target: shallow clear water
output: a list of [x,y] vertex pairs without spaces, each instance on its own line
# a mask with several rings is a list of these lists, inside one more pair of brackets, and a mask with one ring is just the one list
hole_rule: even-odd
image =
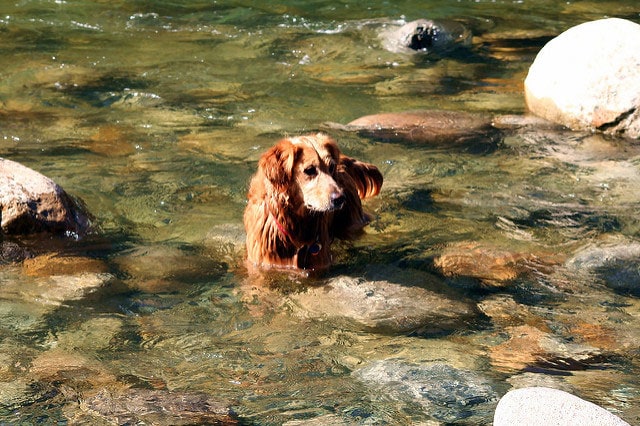
[[[508,135],[492,153],[474,154],[459,149],[385,142],[333,130],[344,152],[379,165],[386,179],[382,194],[365,205],[376,217],[362,240],[336,245],[336,267],[316,281],[278,275],[275,290],[253,285],[242,264],[243,232],[241,221],[247,185],[261,152],[283,135],[318,130],[326,122],[346,123],[368,113],[434,108],[497,114],[524,114],[522,82],[535,55],[547,40],[573,25],[610,15],[640,21],[636,1],[460,1],[288,2],[275,5],[249,1],[22,1],[0,5],[0,156],[20,162],[48,176],[86,203],[101,231],[83,241],[23,241],[36,257],[29,262],[0,264],[0,423],[106,423],[117,419],[118,396],[157,391],[187,399],[204,394],[232,408],[244,424],[274,424],[319,418],[325,424],[490,423],[497,398],[513,387],[541,384],[567,390],[617,413],[631,423],[640,421],[638,270],[640,147],[637,143],[575,133],[535,130]],[[447,299],[467,301],[476,313],[443,331],[438,326],[392,331],[362,326],[354,319],[310,314],[296,294],[339,277],[378,277],[406,287],[434,288]],[[382,49],[376,33],[386,26],[423,17],[462,20],[474,33],[472,45],[440,58],[392,53]],[[459,380],[462,371],[490,388],[486,398],[458,404],[412,394],[410,386],[370,378],[375,366],[395,363],[430,367],[445,362],[447,369],[428,369],[407,379]],[[489,252],[519,257],[517,276],[498,287],[474,277],[449,277],[437,269],[437,259],[453,246],[469,252],[478,244]],[[175,424],[176,418],[159,416],[158,424]]]

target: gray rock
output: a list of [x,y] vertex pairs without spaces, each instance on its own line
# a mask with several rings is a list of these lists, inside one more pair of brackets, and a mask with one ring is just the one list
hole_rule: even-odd
[[375,362],[353,373],[356,378],[376,388],[384,389],[384,396],[399,400],[418,403],[431,416],[441,421],[453,423],[473,417],[482,417],[493,412],[498,396],[490,382],[486,379],[479,375],[468,371],[457,369],[445,363],[416,364],[390,359]]
[[405,52],[420,52],[430,54],[443,54],[462,46],[470,45],[472,36],[470,31],[462,24],[456,21],[445,20],[437,21],[425,19],[420,19],[406,23],[400,27],[394,26],[389,26],[379,33],[384,48],[390,51],[398,53]]
[[494,417],[494,426],[560,425],[567,426],[630,426],[626,422],[603,408],[563,391],[542,387],[532,387],[509,391],[499,402]]
[[640,25],[624,19],[612,18],[588,22],[571,28],[549,42],[539,53],[530,68],[525,83],[525,94],[527,106],[534,114],[577,130],[600,130],[607,133],[624,135],[633,138],[640,138]]
[[[300,316],[312,318],[331,318],[346,319],[357,324],[362,328],[383,332],[397,333],[401,332],[438,333],[468,326],[468,321],[478,315],[474,304],[461,298],[450,297],[444,293],[409,284],[392,282],[387,279],[376,279],[370,280],[345,276],[339,276],[332,279],[323,286],[310,288],[301,293],[289,295]],[[422,285],[434,287],[440,285],[435,277],[425,274],[419,276],[423,280]]]
[[10,263],[16,263],[21,261],[27,258],[31,255],[29,251],[16,243],[7,241],[0,241],[0,265]]
[[604,238],[584,247],[565,263],[568,269],[577,273],[587,273],[596,275],[610,288],[622,293],[640,296],[640,242],[624,238]]
[[10,160],[0,158],[0,206],[0,221],[2,234],[27,234],[39,232],[50,232],[58,234],[64,234],[75,237],[84,235],[90,228],[90,216],[84,210],[77,201],[70,197],[63,189],[50,179],[39,173],[20,164]]

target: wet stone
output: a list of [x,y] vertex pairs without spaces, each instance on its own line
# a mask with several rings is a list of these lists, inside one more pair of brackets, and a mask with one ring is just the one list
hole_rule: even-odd
[[548,331],[529,325],[514,326],[506,327],[499,331],[500,336],[508,336],[505,341],[489,349],[489,354],[492,365],[499,371],[528,371],[561,375],[570,375],[572,371],[580,371],[592,368],[601,368],[602,355],[599,349],[586,344],[574,343],[562,339]]
[[589,244],[581,249],[571,258],[567,261],[566,266],[571,270],[577,273],[590,273],[596,276],[609,287],[620,293],[636,296],[640,296],[640,242],[626,238],[605,237]]
[[337,416],[332,414],[328,414],[330,415],[325,415],[316,417],[311,419],[299,420],[293,420],[283,423],[283,426],[345,426],[349,423]]
[[495,386],[490,380],[476,373],[455,368],[445,363],[440,362],[424,364],[409,363],[401,360],[388,359],[374,362],[363,368],[354,372],[353,376],[371,386],[373,392],[380,391],[385,397],[419,404],[427,414],[440,421],[451,423],[464,422],[478,422],[486,424],[487,419],[492,413],[498,398]]
[[192,392],[173,392],[161,390],[137,389],[129,389],[125,392],[116,393],[105,390],[85,400],[86,408],[95,416],[121,424],[161,424],[184,425],[202,424],[233,425],[238,424],[229,402],[219,401],[208,395]]
[[402,53],[419,52],[424,54],[437,55],[441,55],[461,47],[471,45],[472,33],[460,22],[449,20],[436,21],[427,19],[419,19],[407,23],[401,26],[388,25],[378,34],[381,40],[384,48],[395,53]]
[[[619,134],[636,139],[640,137],[640,82],[638,67],[640,42],[640,25],[626,19],[610,18],[588,22],[572,27],[545,45],[531,66],[525,82],[525,96],[528,109],[541,117],[563,124],[575,130],[600,130],[606,133]],[[602,34],[607,36],[593,38],[593,34]]]
[[366,329],[382,332],[397,333],[416,332],[422,334],[428,334],[446,332],[468,326],[469,321],[477,316],[475,305],[461,297],[435,291],[425,287],[439,288],[442,284],[433,276],[416,272],[413,283],[402,282],[402,277],[396,276],[397,282],[393,282],[394,276],[376,277],[369,279],[340,276],[333,278],[322,286],[310,288],[303,292],[290,295],[290,299],[296,308],[296,312],[302,317],[344,319]]
[[486,243],[468,241],[450,244],[434,261],[435,266],[447,277],[469,277],[477,279],[485,286],[498,287],[504,287],[510,285],[513,281],[524,273],[546,268],[553,263],[550,255],[538,254],[508,250]]
[[220,277],[224,270],[224,265],[215,260],[210,258],[188,248],[182,249],[174,247],[157,245],[135,248],[122,254],[114,260],[119,269],[127,274],[130,278],[126,281],[127,285],[136,289],[152,293],[159,292],[171,292],[194,283],[207,282]]
[[10,282],[2,288],[2,292],[21,301],[30,301],[32,306],[35,304],[41,308],[46,306],[51,307],[59,306],[68,301],[73,300],[79,300],[103,287],[107,286],[112,280],[113,276],[108,273],[80,273],[76,275],[54,275],[43,277],[39,277],[25,285],[24,281],[20,282]]
[[110,157],[127,156],[136,152],[135,144],[131,140],[132,130],[112,125],[101,127],[92,135],[87,143],[88,149],[94,153]]
[[123,324],[121,320],[117,318],[102,317],[90,319],[83,323],[72,329],[59,332],[55,341],[56,348],[66,348],[70,350],[95,351],[109,348],[117,333],[120,332]]
[[479,310],[490,318],[495,327],[502,329],[506,327],[513,326],[520,324],[526,324],[545,329],[544,319],[532,312],[532,309],[525,305],[519,303],[514,300],[512,296],[504,294],[497,294],[487,297],[478,303]]
[[31,255],[29,251],[18,244],[13,242],[3,241],[0,240],[0,265],[20,262],[27,258]]
[[23,263],[23,271],[27,276],[38,277],[46,277],[60,275],[79,275],[85,273],[93,273],[98,274],[108,272],[108,266],[103,262],[99,260],[86,257],[72,256],[60,256],[51,253],[26,259]]
[[31,362],[29,373],[30,377],[46,382],[52,383],[58,386],[63,384],[77,390],[85,389],[111,387],[115,385],[116,381],[115,376],[97,361],[85,355],[60,349],[52,349],[41,354]]
[[542,387],[530,387],[511,391],[502,398],[497,407],[493,424],[497,426],[554,424],[563,425],[596,425],[619,426],[629,426],[628,423],[601,407],[566,392],[554,389]]
[[435,110],[423,110],[421,111],[409,111],[393,113],[382,113],[360,117],[344,126],[327,123],[327,127],[333,127],[347,131],[354,131],[363,136],[387,141],[431,145],[435,147],[446,148],[454,147],[470,153],[485,153],[493,151],[502,140],[502,132],[492,125],[491,117],[480,114],[453,111]]
[[0,216],[1,232],[7,234],[28,234],[38,232],[49,232],[77,237],[86,234],[90,228],[90,217],[78,201],[69,196],[65,191],[52,180],[37,172],[13,161],[0,158],[0,188],[4,188],[0,195]]

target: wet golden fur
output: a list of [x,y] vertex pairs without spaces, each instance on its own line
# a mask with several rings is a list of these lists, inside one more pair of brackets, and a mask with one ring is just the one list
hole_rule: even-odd
[[331,262],[330,245],[334,238],[346,238],[354,236],[371,220],[362,208],[361,199],[378,195],[384,179],[376,166],[342,155],[335,140],[323,133],[308,135],[283,139],[263,154],[259,161],[257,173],[252,178],[248,195],[248,203],[244,213],[244,222],[246,234],[247,259],[253,265],[261,267],[291,268],[309,270],[325,269]]

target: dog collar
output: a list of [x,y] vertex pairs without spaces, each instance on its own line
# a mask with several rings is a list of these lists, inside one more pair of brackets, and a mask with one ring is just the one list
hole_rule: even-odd
[[288,238],[293,241],[293,239],[291,235],[289,233],[280,223],[273,213],[271,213],[271,215],[276,224],[276,225],[278,229],[282,234]]
[[[322,249],[322,245],[317,241],[312,244],[307,246],[306,244],[298,248],[299,252],[306,247],[308,247],[307,252],[313,256],[318,255]],[[284,236],[288,238],[293,242],[294,240],[291,235],[277,219],[273,213],[270,214],[275,222],[278,229]]]

